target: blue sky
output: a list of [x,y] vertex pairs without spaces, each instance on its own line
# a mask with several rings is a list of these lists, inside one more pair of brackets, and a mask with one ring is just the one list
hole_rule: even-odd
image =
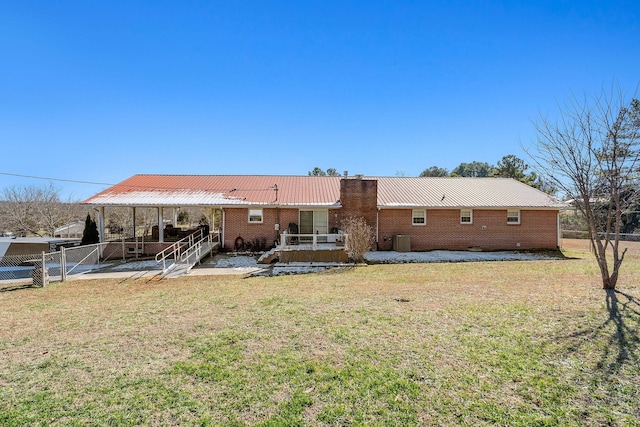
[[[138,173],[181,174],[305,174],[315,166],[368,175],[415,176],[431,165],[452,169],[461,162],[484,161],[494,164],[508,153],[527,159],[521,147],[536,141],[532,121],[541,114],[553,116],[559,104],[572,94],[596,93],[614,81],[631,94],[640,82],[640,7],[636,1],[277,1],[220,2],[216,1],[18,1],[0,3],[0,138],[1,144],[0,187],[49,184],[45,181],[10,174],[114,184]],[[84,199],[102,190],[106,186],[55,181],[65,198]]]

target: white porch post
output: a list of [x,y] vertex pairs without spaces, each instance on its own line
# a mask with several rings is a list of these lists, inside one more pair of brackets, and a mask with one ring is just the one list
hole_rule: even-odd
[[133,236],[135,239],[136,235],[136,206],[132,207],[132,228]]
[[159,242],[162,243],[164,242],[164,235],[163,222],[164,224],[163,215],[163,207],[158,207],[158,226],[159,238]]
[[105,208],[104,206],[100,206],[98,210],[98,217],[99,237],[99,241],[100,243],[104,243],[106,239],[105,238]]

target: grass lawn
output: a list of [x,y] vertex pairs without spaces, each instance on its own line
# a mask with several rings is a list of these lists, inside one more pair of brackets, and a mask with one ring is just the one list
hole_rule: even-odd
[[608,296],[601,288],[596,263],[590,254],[578,248],[566,251],[567,260],[444,264],[375,265],[301,276],[243,278],[235,276],[197,276],[166,280],[102,280],[61,282],[42,289],[23,289],[0,293],[0,425],[421,425],[638,425],[640,418],[640,255],[633,253],[625,261],[618,293]]

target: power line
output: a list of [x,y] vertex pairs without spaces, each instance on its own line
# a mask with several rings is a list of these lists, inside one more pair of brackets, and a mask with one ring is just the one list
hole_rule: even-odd
[[35,179],[65,182],[96,185],[105,185],[112,186],[116,184],[96,182],[76,180],[58,178],[54,178],[35,176],[29,175],[19,174],[4,172],[0,172],[0,175],[10,176],[17,177]]
[[[0,175],[10,176],[24,178],[63,182],[95,185],[108,186],[117,186],[136,189],[155,190],[166,191],[189,190],[203,190],[199,188],[186,188],[164,187],[145,186],[125,184],[118,184],[97,182],[56,178],[44,177],[20,174],[4,172],[0,172]],[[245,192],[254,192],[275,190],[273,186],[267,188],[251,189],[238,188],[228,189],[217,189],[207,188],[206,191],[215,191],[224,193]]]

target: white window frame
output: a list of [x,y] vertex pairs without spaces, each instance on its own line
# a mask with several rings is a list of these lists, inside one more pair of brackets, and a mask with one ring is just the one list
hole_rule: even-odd
[[[427,221],[427,217],[426,210],[424,209],[412,209],[412,225],[415,226],[426,226]],[[418,221],[417,223],[416,220],[422,220],[422,222]]]
[[[264,217],[263,209],[261,208],[252,208],[254,209],[249,208],[248,211],[248,223],[253,224],[259,224],[263,223]],[[259,220],[256,218],[259,217]],[[253,219],[251,218],[254,217]]]
[[[519,225],[521,221],[521,211],[516,209],[509,209],[511,210],[507,210],[507,224],[510,225]],[[513,218],[517,218],[516,221],[512,220]]]
[[[460,212],[460,223],[465,225],[472,224],[473,224],[473,210],[471,209],[461,209]],[[469,220],[465,222],[464,218],[469,218]],[[468,215],[462,215],[467,212],[468,212]]]

